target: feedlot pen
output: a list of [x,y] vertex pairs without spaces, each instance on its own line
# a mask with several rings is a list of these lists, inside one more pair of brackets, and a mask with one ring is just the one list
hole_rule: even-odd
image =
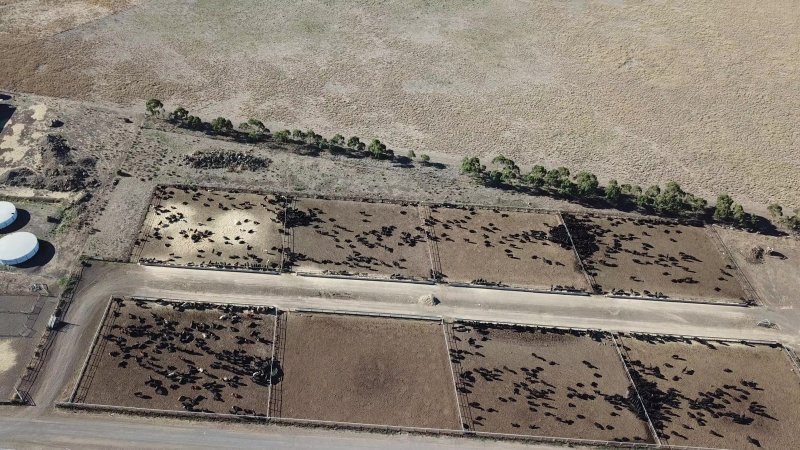
[[259,417],[280,422],[325,424],[363,429],[390,429],[452,434],[457,433],[549,441],[657,447],[661,445],[730,448],[787,448],[800,421],[800,413],[793,406],[800,402],[800,377],[781,345],[642,334],[614,334],[602,331],[477,322],[444,323],[440,320],[393,316],[382,317],[297,311],[280,313],[272,308],[157,300],[112,299],[69,405],[110,410],[218,417]]
[[405,202],[352,200],[333,198],[293,198],[276,194],[225,192],[206,188],[158,186],[131,259],[141,263],[206,268],[284,272],[294,271],[298,274],[404,280],[550,292],[603,293],[622,297],[745,305],[756,302],[757,295],[711,229],[677,222],[644,218],[565,214],[536,210],[516,210],[484,207],[423,205]]

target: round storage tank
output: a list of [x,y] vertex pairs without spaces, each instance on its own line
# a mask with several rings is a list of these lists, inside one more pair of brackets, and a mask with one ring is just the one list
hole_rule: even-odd
[[17,212],[16,208],[12,203],[5,201],[0,201],[0,229],[4,228],[14,223],[17,217]]
[[39,245],[38,238],[30,232],[15,232],[0,238],[0,264],[7,265],[13,265],[20,264],[29,260],[34,257],[39,249]]

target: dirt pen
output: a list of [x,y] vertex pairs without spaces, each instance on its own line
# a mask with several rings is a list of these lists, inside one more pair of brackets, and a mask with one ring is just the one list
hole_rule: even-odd
[[623,353],[655,427],[663,443],[678,446],[687,445],[737,449],[760,448],[796,448],[796,431],[800,429],[800,378],[781,345],[770,345],[647,335],[626,335],[621,338]]
[[557,214],[533,213],[473,208],[452,208],[432,207],[428,222],[435,236],[434,248],[440,261],[442,278],[446,281],[464,283],[472,282],[530,288],[589,290],[590,286],[582,272],[566,231]]
[[236,268],[262,270],[276,270],[280,268],[283,249],[282,213],[285,201],[275,196],[251,193],[235,193],[196,188],[176,187],[158,187],[155,193],[134,252],[133,260],[141,262],[188,266]]
[[165,410],[232,414],[267,415],[269,388],[272,377],[272,360],[275,313],[273,308],[177,302],[112,299],[94,347],[71,400],[81,403]]
[[709,231],[702,227],[663,221],[616,217],[564,215],[565,219],[587,270],[602,291],[620,295],[697,300],[701,299],[731,303],[744,303],[750,299],[739,280],[742,275],[738,271],[734,262],[726,258],[709,235]]
[[605,333],[465,322],[452,324],[448,329],[452,336],[450,354],[457,371],[457,383],[462,399],[468,406],[465,428],[473,431],[623,442],[653,442],[646,421],[636,416],[640,408],[611,338]]
[[430,278],[431,266],[425,230],[417,206],[391,203],[376,203],[302,198],[294,201],[291,214],[287,219],[287,231],[290,235],[289,255],[297,271],[340,273],[358,275],[420,279]]
[[281,399],[275,415],[280,417],[329,421],[381,424],[408,427],[460,430],[457,405],[447,359],[447,352],[440,322],[352,316],[299,313],[287,313],[280,316],[285,322],[285,349],[281,351],[284,380],[276,386],[275,400]]

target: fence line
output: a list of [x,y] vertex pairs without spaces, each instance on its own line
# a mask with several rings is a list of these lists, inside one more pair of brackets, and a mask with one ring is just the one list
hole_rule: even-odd
[[302,307],[298,308],[290,309],[289,312],[314,313],[322,314],[343,315],[360,316],[379,317],[409,320],[442,321],[442,318],[438,316],[431,316],[396,313],[382,313],[363,311],[341,310],[335,310],[320,308]]
[[289,272],[286,269],[286,262],[287,264],[286,255],[287,251],[293,252],[294,247],[293,242],[293,230],[291,233],[291,243],[289,242],[290,238],[289,234],[290,232],[287,226],[287,219],[290,210],[294,208],[294,200],[284,196],[284,208],[282,228],[281,230],[282,234],[281,238],[282,244],[280,263],[279,273]]
[[571,246],[576,257],[578,261],[582,271],[586,279],[589,284],[589,288],[593,291],[599,287],[596,283],[593,276],[590,275],[583,262],[583,260],[576,246],[571,233],[570,228],[566,223],[563,216],[561,211],[558,211],[558,217],[561,223],[564,227],[567,233]]
[[268,400],[267,404],[268,416],[270,415],[271,409],[271,403],[273,387],[272,376],[273,371],[274,367],[275,355],[275,348],[277,344],[278,316],[278,313],[277,308],[274,312],[274,316],[273,335],[271,356],[270,363],[270,381],[268,389]]
[[[56,330],[48,327],[42,335],[30,361],[26,367],[23,374],[16,383],[14,389],[20,401],[25,404],[34,404],[30,392],[41,370],[45,365],[48,354],[52,347],[57,336]],[[54,314],[57,320],[61,321],[66,314],[74,299],[76,289],[83,275],[84,267],[81,263],[79,270],[71,272],[69,279],[69,283],[59,297]]]
[[[452,350],[449,344],[449,339],[443,318],[441,321],[441,326],[449,363],[451,375],[453,382],[454,391],[456,402],[456,407],[459,417],[459,421],[463,430],[471,426],[472,421],[470,417],[470,422],[469,426],[465,421],[462,408],[466,408],[469,412],[469,403],[467,402],[462,406],[460,399],[461,395],[459,392],[458,383],[456,377],[456,373],[453,361],[453,355]],[[459,377],[461,372],[459,369]]]
[[737,262],[733,252],[730,249],[718,233],[713,225],[707,227],[709,236],[711,236],[711,241],[717,245],[717,250],[725,254],[735,268],[735,277],[751,300],[757,304],[764,305],[763,301],[759,296],[757,291],[745,274]]
[[[98,360],[100,355],[95,355],[95,349],[103,329],[109,324],[106,324],[106,320],[116,299],[112,296],[110,298],[93,337],[89,350],[81,369],[75,386],[69,398],[71,402],[75,402],[77,394],[83,383],[83,380],[91,361],[96,356]],[[88,385],[83,389],[88,391]]]
[[800,377],[800,359],[794,351],[783,345],[781,346],[784,352],[789,359],[792,366],[793,371]]
[[438,246],[436,242],[437,238],[433,227],[430,209],[424,205],[418,205],[417,208],[418,216],[427,235],[426,246],[430,263],[431,277],[435,283],[441,274],[441,266],[438,254]]
[[642,411],[645,416],[649,429],[658,446],[663,445],[662,444],[657,431],[648,412],[644,402],[635,383],[630,371],[631,370],[625,358],[622,353],[621,345],[617,340],[615,335],[611,333],[612,342],[620,359],[621,364],[622,364],[629,382],[635,393]]

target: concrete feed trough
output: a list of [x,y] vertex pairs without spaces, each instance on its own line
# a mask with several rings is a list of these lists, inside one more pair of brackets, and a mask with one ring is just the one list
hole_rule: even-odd
[[17,217],[17,210],[15,206],[11,203],[6,201],[0,201],[0,229],[5,228],[14,223]]
[[39,245],[37,237],[31,233],[27,232],[16,232],[0,238],[0,264],[5,265],[11,265],[20,264],[29,260],[38,252]]

